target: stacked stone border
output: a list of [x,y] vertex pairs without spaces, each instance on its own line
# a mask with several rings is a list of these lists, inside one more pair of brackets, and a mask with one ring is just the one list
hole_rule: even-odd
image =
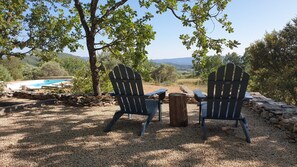
[[41,100],[36,102],[28,103],[21,104],[15,105],[4,107],[0,109],[0,115],[4,113],[8,113],[22,110],[26,108],[39,107],[43,106],[44,105],[52,105],[57,103],[57,100],[55,99],[49,99],[45,100]]
[[277,102],[271,99],[264,96],[257,92],[251,92],[253,99],[249,102],[250,110],[259,114],[259,116],[263,118],[267,123],[275,127],[284,131],[286,131],[287,136],[285,137],[289,139],[289,142],[296,143],[297,141],[297,107],[295,106],[289,105],[283,102]]

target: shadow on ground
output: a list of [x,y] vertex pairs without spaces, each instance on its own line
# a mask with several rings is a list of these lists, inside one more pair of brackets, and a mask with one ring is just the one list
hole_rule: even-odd
[[156,116],[143,137],[139,137],[138,134],[141,127],[141,123],[145,121],[145,117],[135,116],[130,120],[126,117],[121,118],[115,125],[112,132],[106,133],[103,132],[104,127],[111,119],[118,106],[100,107],[85,107],[79,108],[59,105],[28,109],[22,112],[5,115],[0,117],[0,155],[0,159],[5,166],[195,166],[293,166],[297,164],[297,143],[288,143],[284,137],[285,133],[278,129],[269,126],[255,114],[251,113],[246,109],[244,111],[248,121],[250,128],[252,140],[252,144],[246,143],[241,127],[233,128],[235,122],[217,121],[211,121],[207,122],[209,133],[208,140],[202,141],[200,127],[198,123],[198,109],[196,105],[188,105],[189,126],[185,127],[169,127],[168,104],[163,106],[163,123],[158,122]]

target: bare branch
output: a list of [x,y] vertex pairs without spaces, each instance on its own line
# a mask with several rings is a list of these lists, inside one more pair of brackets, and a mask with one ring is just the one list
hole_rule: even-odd
[[7,56],[12,56],[19,57],[24,56],[29,53],[36,49],[36,47],[35,47],[31,48],[31,49],[27,51],[22,53],[20,52],[12,53],[14,52],[0,52],[0,58],[3,58],[1,57],[6,55]]
[[[171,11],[176,18],[180,20],[182,20],[182,18],[176,14],[177,13],[173,10],[175,9],[171,9],[173,8],[167,6],[167,9],[171,10]],[[188,22],[195,22],[194,18],[193,20],[185,20]]]

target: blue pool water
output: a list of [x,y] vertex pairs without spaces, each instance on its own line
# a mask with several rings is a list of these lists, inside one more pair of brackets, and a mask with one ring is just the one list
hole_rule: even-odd
[[63,79],[52,79],[48,80],[44,80],[38,83],[34,83],[34,84],[27,85],[27,87],[34,88],[41,88],[43,86],[49,86],[58,84],[66,81],[70,81],[71,80]]

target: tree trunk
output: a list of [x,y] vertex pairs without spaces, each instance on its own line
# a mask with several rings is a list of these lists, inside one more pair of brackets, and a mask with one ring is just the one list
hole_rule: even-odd
[[102,95],[101,94],[99,82],[99,74],[98,67],[96,65],[97,60],[96,55],[96,51],[94,47],[94,42],[95,40],[94,35],[88,35],[86,41],[87,39],[87,46],[89,55],[89,59],[90,67],[92,78],[92,83],[94,96]]

